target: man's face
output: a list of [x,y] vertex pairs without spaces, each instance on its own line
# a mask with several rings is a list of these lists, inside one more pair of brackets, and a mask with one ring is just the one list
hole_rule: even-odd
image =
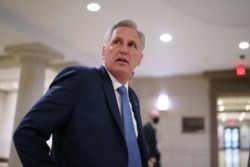
[[143,56],[142,52],[140,48],[140,42],[139,37],[137,33],[134,29],[126,27],[118,27],[113,33],[111,38],[109,42],[104,46],[103,45],[102,55],[104,62],[105,66],[113,76],[117,78],[118,80],[122,78],[123,82],[125,80],[127,81],[131,75],[134,70],[136,66],[140,65],[141,60]]

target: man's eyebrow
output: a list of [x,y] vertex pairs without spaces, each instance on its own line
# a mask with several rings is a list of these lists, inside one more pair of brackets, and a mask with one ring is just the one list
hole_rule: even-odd
[[[138,43],[137,40],[132,40],[134,39],[130,40],[129,39],[128,43],[132,43],[131,42],[137,45],[139,45],[139,41]],[[120,40],[124,41],[122,37],[116,36],[115,38],[110,41],[119,40]]]

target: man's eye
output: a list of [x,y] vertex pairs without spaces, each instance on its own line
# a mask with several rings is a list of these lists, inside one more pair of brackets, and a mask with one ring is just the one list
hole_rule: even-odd
[[129,48],[130,47],[132,47],[136,48],[136,44],[131,42],[132,43],[128,43]]
[[120,44],[120,41],[118,40],[114,40],[113,43],[116,44]]

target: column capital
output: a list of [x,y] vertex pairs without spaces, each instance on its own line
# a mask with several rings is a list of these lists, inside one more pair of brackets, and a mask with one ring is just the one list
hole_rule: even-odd
[[9,46],[5,48],[5,52],[11,55],[13,55],[18,59],[33,58],[42,59],[49,62],[56,60],[61,59],[64,57],[63,54],[43,44],[36,42],[34,43],[28,43],[24,44],[16,45]]

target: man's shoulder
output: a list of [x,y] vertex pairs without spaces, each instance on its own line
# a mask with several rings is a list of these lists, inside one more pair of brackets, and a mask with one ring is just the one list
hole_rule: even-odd
[[93,67],[83,66],[78,65],[74,65],[72,66],[68,66],[64,68],[59,72],[57,76],[65,75],[74,76],[78,76],[79,74],[82,75],[86,75],[91,74],[91,75],[98,70],[96,69],[98,68]]
[[96,70],[96,67],[81,66],[79,65],[72,65],[74,66],[69,66],[65,67],[62,71],[67,71],[74,70],[79,71],[77,70],[84,71],[91,71]]

